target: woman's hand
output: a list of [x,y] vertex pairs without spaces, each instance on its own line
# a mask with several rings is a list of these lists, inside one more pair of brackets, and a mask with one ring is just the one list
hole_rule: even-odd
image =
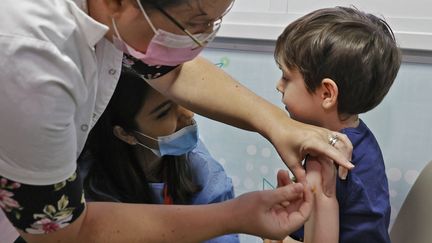
[[256,235],[266,238],[273,239],[282,239],[303,225],[309,216],[312,208],[312,195],[310,189],[300,183],[296,183],[272,190],[248,193],[244,194],[233,200],[233,213],[238,214],[236,218],[242,221],[235,224],[243,228],[240,232]]
[[[311,243],[316,242],[325,243],[329,243],[338,242],[339,234],[339,216],[338,203],[336,197],[336,169],[332,161],[318,161],[317,158],[312,157],[308,157],[306,165],[306,176],[307,182],[313,194],[313,202],[311,215],[305,224],[304,233],[304,243]],[[288,171],[284,170],[280,170],[277,175],[278,187],[288,185],[293,183],[289,177]],[[288,236],[282,241],[275,241],[265,240],[264,243],[286,243],[299,242]],[[328,185],[329,189],[325,194],[323,190],[325,185]]]
[[[297,122],[287,117],[282,117],[269,126],[272,126],[269,133],[269,139],[272,143],[285,163],[293,173],[299,182],[305,182],[305,171],[300,162],[304,159],[307,154],[315,157],[320,161],[326,161],[331,160],[347,169],[352,169],[354,166],[350,163],[352,150],[352,144],[346,135],[336,132],[331,131],[326,129]],[[340,173],[341,178],[346,177],[347,170],[341,170]],[[330,190],[324,182],[325,192]]]

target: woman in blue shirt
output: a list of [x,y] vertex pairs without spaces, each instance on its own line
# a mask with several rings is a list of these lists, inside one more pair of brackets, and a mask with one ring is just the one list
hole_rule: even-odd
[[[205,146],[198,138],[197,126],[193,119],[193,113],[171,101],[142,81],[141,77],[131,69],[124,67],[118,84],[111,100],[106,110],[98,121],[90,134],[86,151],[79,162],[84,181],[85,193],[87,201],[108,201],[132,203],[173,204],[207,204],[228,200],[234,197],[232,182],[220,164],[212,158]],[[238,234],[219,236],[206,242],[239,242]]]

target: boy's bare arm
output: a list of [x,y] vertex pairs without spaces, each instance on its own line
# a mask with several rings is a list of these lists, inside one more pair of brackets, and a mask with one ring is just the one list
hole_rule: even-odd
[[[314,195],[312,213],[305,225],[304,232],[304,243],[334,243],[338,242],[339,234],[339,208],[336,196],[336,170],[333,163],[330,161],[318,161],[317,158],[309,157],[307,163],[306,174],[307,182]],[[281,171],[278,172],[278,187],[292,183],[291,179],[289,177],[288,171]],[[264,243],[295,243],[302,242],[293,239],[288,235],[283,241],[264,240]],[[323,184],[329,185],[330,190],[325,194],[323,191]]]
[[[304,242],[311,243],[319,242],[322,243],[337,243],[339,238],[339,207],[336,195],[336,171],[335,167],[331,161],[322,161],[318,162],[315,158],[308,158],[306,170],[307,172],[307,180],[313,191],[314,195],[314,202],[312,214],[305,225],[304,238]],[[325,194],[323,191],[323,184],[330,185],[331,190]],[[324,183],[323,179],[328,180]]]

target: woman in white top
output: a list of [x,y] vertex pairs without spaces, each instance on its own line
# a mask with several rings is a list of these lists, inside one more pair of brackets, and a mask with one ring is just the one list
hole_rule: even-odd
[[[90,130],[104,110],[115,88],[119,75],[124,52],[146,64],[141,73],[154,88],[176,102],[202,115],[242,128],[258,132],[272,142],[285,162],[301,182],[305,179],[304,171],[299,163],[306,154],[329,157],[345,167],[350,168],[351,145],[345,136],[323,129],[298,123],[289,119],[283,111],[257,96],[202,58],[195,58],[203,46],[212,39],[224,14],[231,4],[232,0],[169,0],[161,1],[139,0],[19,0],[1,0],[0,5],[0,115],[0,207],[27,242],[133,242],[137,241],[152,242],[167,241],[194,242],[233,232],[247,233],[270,238],[281,238],[301,225],[310,213],[310,192],[299,183],[271,191],[251,193],[224,203],[199,206],[170,206],[106,203],[85,203],[82,194],[82,185],[76,172],[76,162]],[[302,199],[298,207],[285,209],[279,205]]]

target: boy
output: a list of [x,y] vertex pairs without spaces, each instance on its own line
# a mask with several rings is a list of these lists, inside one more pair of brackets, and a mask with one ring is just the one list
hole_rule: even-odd
[[[289,25],[279,37],[276,44],[275,58],[283,74],[276,88],[282,95],[282,101],[291,117],[299,121],[323,127],[346,134],[353,144],[352,163],[356,166],[347,176],[346,180],[336,179],[336,193],[339,205],[339,242],[356,243],[390,242],[388,232],[390,209],[388,186],[383,158],[378,144],[373,134],[357,115],[366,112],[377,106],[388,92],[399,70],[401,58],[392,30],[385,21],[373,15],[365,13],[353,8],[337,7],[317,10],[298,19]],[[295,239],[302,241],[304,236],[303,230],[299,230],[290,236]]]

